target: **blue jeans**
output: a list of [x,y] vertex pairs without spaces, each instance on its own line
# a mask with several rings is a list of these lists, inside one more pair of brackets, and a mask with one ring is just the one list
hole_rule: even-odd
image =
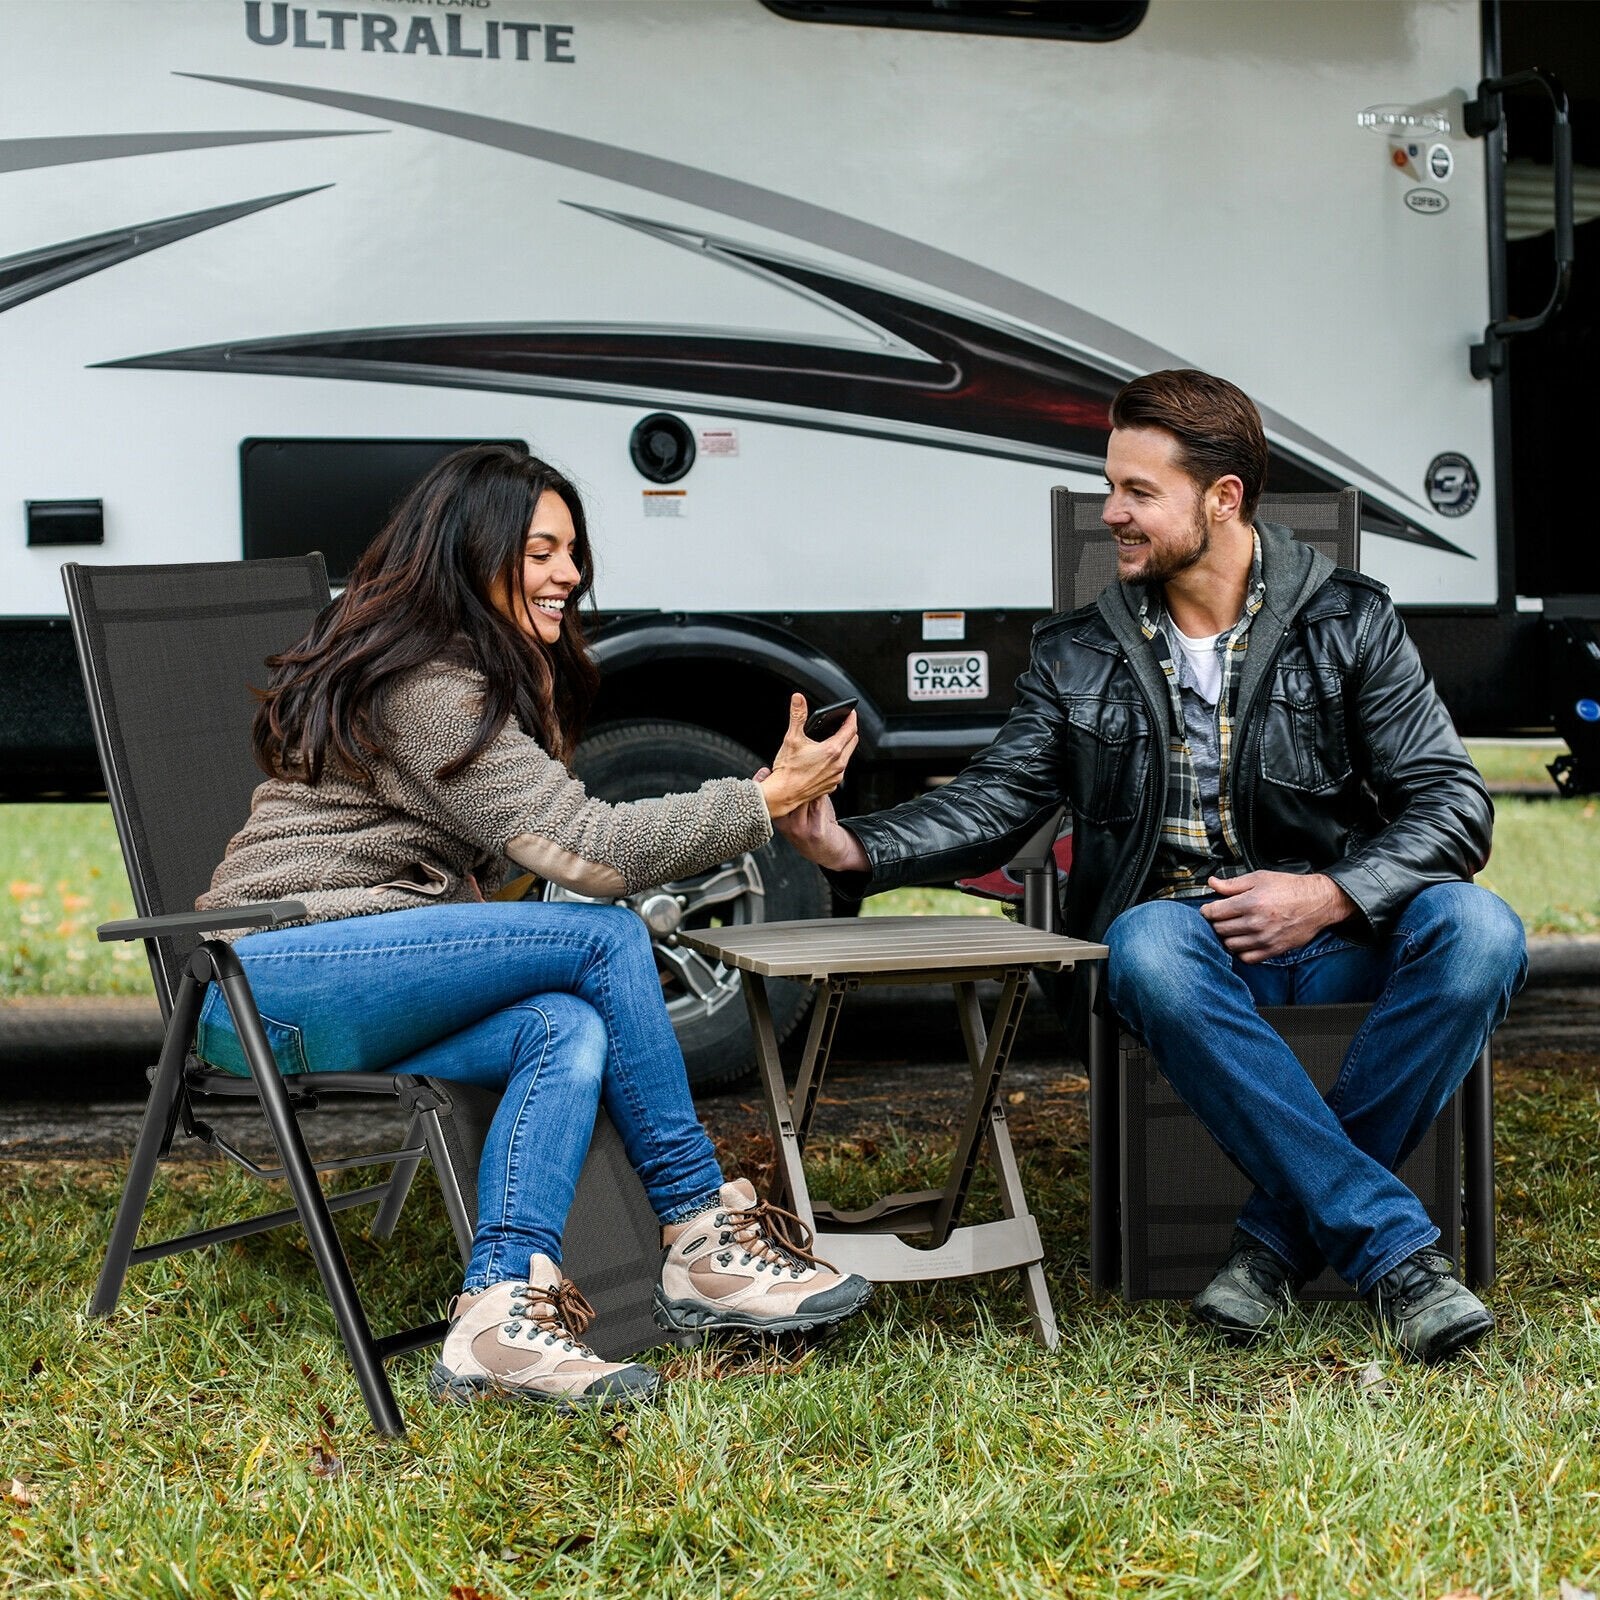
[[[1412,899],[1389,938],[1358,944],[1331,931],[1266,963],[1246,964],[1230,957],[1195,901],[1148,901],[1120,915],[1109,929],[1108,994],[1117,1014],[1148,1045],[1171,1085],[1255,1186],[1238,1224],[1310,1279],[1326,1263],[1364,1294],[1388,1270],[1439,1237],[1420,1202],[1395,1174],[1464,1079],[1526,975],[1525,940],[1520,920],[1495,894],[1464,882],[1426,887]],[[1372,1001],[1326,1100],[1256,1007]]]
[[[602,1102],[661,1222],[674,1222],[715,1205],[722,1178],[710,1141],[695,1116],[679,1048],[665,1009],[647,929],[625,908],[534,901],[424,907],[251,934],[235,943],[280,1068],[284,1073],[359,1071],[426,1075],[505,1091],[482,1152],[478,1178],[479,1215],[464,1291],[525,1276],[532,1253],[560,1262],[562,1233]],[[242,1074],[249,1071],[219,988],[213,986],[202,1009],[196,1053],[215,1068]]]

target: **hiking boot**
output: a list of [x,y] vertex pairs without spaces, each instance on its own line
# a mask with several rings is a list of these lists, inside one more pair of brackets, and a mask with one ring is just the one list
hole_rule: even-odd
[[744,1179],[721,1186],[719,1205],[667,1230],[660,1283],[655,1290],[655,1316],[659,1325],[677,1331],[749,1331],[773,1333],[805,1332],[836,1324],[861,1309],[872,1293],[871,1285],[857,1274],[842,1275],[810,1252],[811,1236],[796,1216],[757,1199],[754,1187]]
[[563,1412],[592,1407],[601,1409],[638,1404],[653,1396],[658,1376],[646,1366],[605,1362],[578,1339],[595,1315],[584,1297],[547,1257],[531,1257],[528,1281],[505,1281],[455,1300],[450,1329],[429,1375],[429,1395],[439,1401],[465,1405],[484,1395],[559,1407]]
[[1474,1344],[1493,1328],[1494,1318],[1486,1306],[1455,1276],[1451,1258],[1428,1247],[1413,1254],[1378,1279],[1366,1297],[1381,1320],[1392,1330],[1404,1355],[1423,1362],[1438,1362]]
[[1274,1318],[1289,1309],[1303,1281],[1285,1259],[1242,1229],[1234,1228],[1228,1259],[1192,1303],[1191,1314],[1235,1343],[1246,1344],[1257,1338]]

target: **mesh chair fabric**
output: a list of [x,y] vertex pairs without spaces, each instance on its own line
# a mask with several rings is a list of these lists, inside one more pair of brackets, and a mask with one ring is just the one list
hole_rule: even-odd
[[[594,1307],[597,1318],[584,1339],[606,1360],[627,1360],[640,1351],[668,1341],[653,1319],[653,1289],[659,1275],[661,1252],[659,1229],[641,1184],[629,1162],[613,1122],[601,1110],[563,1239],[563,1269]],[[451,1105],[440,1123],[469,1219],[477,1220],[477,1160],[501,1097],[497,1092],[439,1080],[427,1080]]]
[[[1052,494],[1052,552],[1053,606],[1056,611],[1070,611],[1091,603],[1116,576],[1116,548],[1110,531],[1101,520],[1104,495],[1076,493],[1058,487]],[[1359,567],[1359,491],[1349,487],[1335,494],[1263,495],[1258,503],[1257,518],[1288,527],[1297,537],[1329,556],[1337,566],[1352,569]]]
[[[141,916],[187,911],[206,887],[227,843],[248,813],[251,794],[263,777],[250,756],[249,729],[255,703],[249,686],[266,684],[265,658],[301,639],[330,597],[321,555],[282,560],[153,567],[67,567],[67,578],[105,780],[118,820],[129,876]],[[161,940],[154,965],[158,997],[167,1016],[184,959],[196,940]]]
[[[1221,1151],[1160,1073],[1150,1052],[1129,1038],[1124,1046],[1122,1075],[1123,1289],[1128,1298],[1190,1298],[1204,1286],[1226,1255],[1235,1218],[1252,1185]],[[1454,1098],[1398,1172],[1442,1232],[1439,1248],[1456,1258],[1460,1241],[1461,1128],[1459,1098]],[[1365,1004],[1274,1008],[1265,1013],[1324,1096],[1336,1081],[1348,1045],[1370,1009]],[[1347,1297],[1354,1291],[1329,1270],[1307,1287],[1305,1295],[1317,1298]]]

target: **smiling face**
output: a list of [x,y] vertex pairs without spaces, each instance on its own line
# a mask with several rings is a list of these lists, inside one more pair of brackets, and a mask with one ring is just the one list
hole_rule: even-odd
[[538,499],[526,535],[522,560],[520,590],[504,575],[489,596],[496,610],[514,624],[524,635],[549,647],[561,637],[567,601],[582,579],[573,517],[562,495],[548,489]]
[[1109,488],[1101,518],[1116,539],[1118,578],[1121,582],[1154,583],[1169,580],[1201,562],[1211,549],[1207,496],[1178,463],[1179,442],[1164,430],[1152,428],[1114,429],[1107,448],[1106,475]]

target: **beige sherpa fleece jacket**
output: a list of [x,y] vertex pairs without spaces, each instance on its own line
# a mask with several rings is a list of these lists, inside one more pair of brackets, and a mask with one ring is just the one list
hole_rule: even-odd
[[694,873],[767,842],[773,831],[760,787],[750,779],[713,779],[694,792],[613,805],[588,797],[583,784],[512,721],[459,775],[441,783],[435,772],[469,744],[477,726],[483,678],[470,669],[437,661],[406,674],[391,687],[382,705],[384,757],[377,760],[370,785],[327,770],[317,786],[273,779],[255,789],[249,819],[231,841],[196,909],[208,910],[279,899],[299,899],[315,922],[437,903],[477,901],[519,867],[587,896],[617,896]]

